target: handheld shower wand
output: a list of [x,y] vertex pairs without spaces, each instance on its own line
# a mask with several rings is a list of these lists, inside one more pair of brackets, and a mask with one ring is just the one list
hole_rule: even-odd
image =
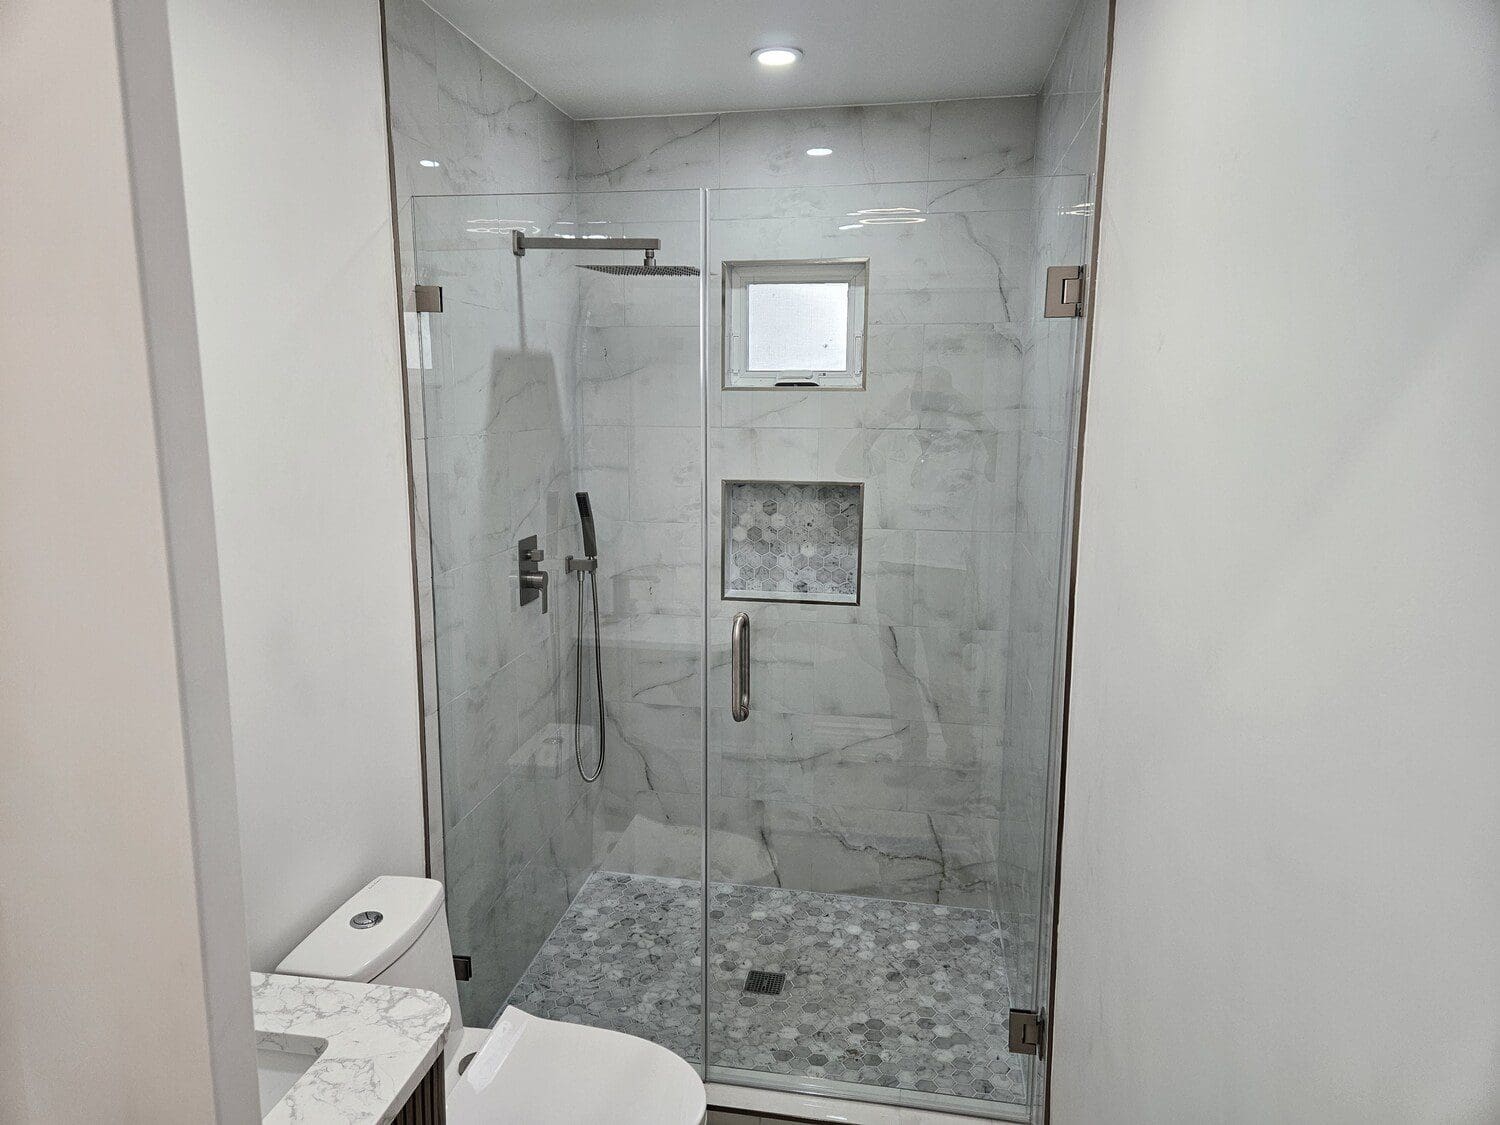
[[589,559],[597,560],[598,553],[594,522],[589,495],[587,492],[578,492],[576,496],[581,522],[581,530],[584,556]]
[[[574,729],[575,759],[580,775],[587,784],[600,778],[604,767],[606,742],[599,608],[597,586],[597,542],[590,498],[588,492],[577,492],[576,499],[580,515],[583,559],[567,556],[565,571],[578,574],[578,610],[575,655],[575,718]],[[594,626],[594,660],[596,685],[598,754],[594,771],[588,771],[583,764],[582,732],[584,637],[584,588],[586,576],[592,597]]]

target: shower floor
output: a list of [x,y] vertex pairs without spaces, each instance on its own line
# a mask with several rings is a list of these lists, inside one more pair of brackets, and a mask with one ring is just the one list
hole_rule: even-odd
[[[1002,1102],[1020,1102],[1025,1095],[1023,1059],[1008,1053],[1006,1024],[1010,995],[998,915],[988,911],[716,882],[710,891],[710,1039],[714,1065]],[[539,1016],[622,1031],[655,1041],[693,1062],[701,1062],[699,929],[701,906],[697,881],[599,872],[589,878],[510,995],[508,1002]],[[750,969],[786,974],[780,995],[749,994],[743,990]]]

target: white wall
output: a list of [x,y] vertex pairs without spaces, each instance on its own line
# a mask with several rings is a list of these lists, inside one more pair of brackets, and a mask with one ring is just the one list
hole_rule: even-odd
[[421,874],[423,851],[416,661],[405,443],[378,4],[373,0],[238,2],[231,0],[172,0],[171,13],[193,271],[201,343],[221,569],[251,963],[268,969],[350,892],[378,873]]
[[0,913],[0,1120],[10,1123],[257,1120],[233,811],[235,806],[204,432],[162,4],[138,0],[116,15],[110,4],[22,0],[0,18],[0,339],[0,412],[7,424],[0,450]]
[[1494,1121],[1500,1118],[1500,628],[1500,381],[1500,10],[1488,2],[1200,4],[1185,0],[1120,0],[1109,112],[1095,358],[1088,411],[1062,879],[1053,1084],[1055,1122]]

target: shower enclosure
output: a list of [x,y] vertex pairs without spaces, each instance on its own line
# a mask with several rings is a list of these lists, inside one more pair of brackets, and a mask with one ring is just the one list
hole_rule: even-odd
[[[813,187],[416,197],[412,210],[413,278],[427,293],[411,346],[423,380],[414,442],[430,539],[440,778],[434,798],[434,875],[445,880],[466,1024],[488,1025],[503,1007],[630,1032],[665,1044],[718,1080],[1024,1120],[1039,1097],[1036,1056],[1009,1050],[1010,1009],[1036,1010],[1045,999],[1059,642],[1082,320],[1042,316],[1047,267],[1086,262],[1088,176],[1052,176]],[[563,560],[595,554],[599,649],[576,600],[584,593]],[[660,240],[654,271],[606,239]],[[585,551],[575,493],[589,493],[597,551]],[[602,732],[609,752],[597,781],[586,780]],[[519,254],[516,233],[554,247]]]

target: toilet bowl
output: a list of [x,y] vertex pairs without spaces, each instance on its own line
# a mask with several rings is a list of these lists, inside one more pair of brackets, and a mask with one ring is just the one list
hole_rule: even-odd
[[280,974],[421,988],[443,995],[452,1012],[444,1053],[448,1121],[454,1125],[491,1125],[497,1123],[564,1125],[702,1125],[707,1115],[703,1083],[690,1065],[670,1050],[635,1036],[533,1016],[515,1007],[506,1007],[490,1030],[462,1026],[441,884],[431,879],[382,875],[357,892],[302,941],[276,968]]

